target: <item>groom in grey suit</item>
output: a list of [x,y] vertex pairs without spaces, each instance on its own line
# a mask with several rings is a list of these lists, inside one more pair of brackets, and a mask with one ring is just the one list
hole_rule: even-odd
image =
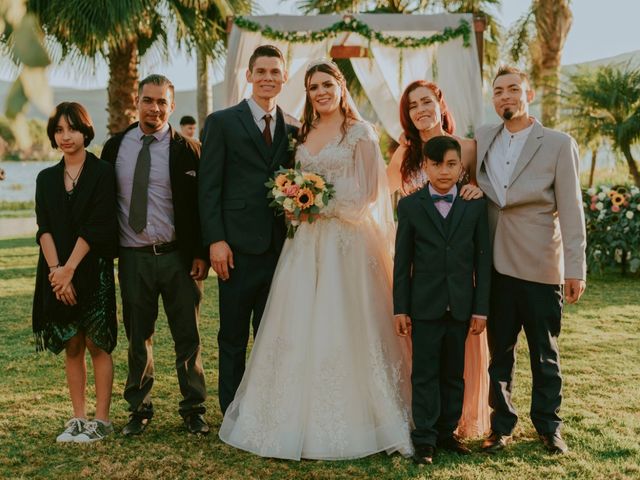
[[562,378],[560,373],[558,339],[560,332],[563,300],[569,303],[577,302],[585,289],[586,271],[585,255],[586,237],[578,168],[579,158],[576,142],[568,135],[545,127],[528,114],[528,105],[533,100],[534,92],[525,73],[513,67],[501,67],[493,82],[493,101],[496,112],[504,121],[500,125],[480,127],[477,131],[477,182],[489,200],[489,220],[493,241],[494,267],[489,317],[487,327],[491,358],[489,370],[490,378],[491,434],[484,442],[483,449],[488,452],[498,451],[509,443],[518,418],[511,398],[517,336],[524,329],[529,347],[533,383],[531,405],[531,419],[545,447],[552,453],[566,453],[567,447],[560,434],[562,422],[559,413],[562,396]]
[[277,169],[290,164],[289,139],[297,136],[297,128],[287,123],[284,113],[276,104],[277,97],[287,79],[284,57],[275,46],[264,45],[257,48],[251,56],[246,74],[253,88],[251,97],[230,108],[212,113],[205,121],[199,180],[199,202],[203,241],[209,250],[210,262],[218,277],[220,325],[218,336],[219,354],[219,401],[223,414],[232,401],[244,373],[247,348],[251,325],[255,336],[266,303],[273,275],[286,234],[284,219],[274,215],[274,210],[270,207],[265,184]]

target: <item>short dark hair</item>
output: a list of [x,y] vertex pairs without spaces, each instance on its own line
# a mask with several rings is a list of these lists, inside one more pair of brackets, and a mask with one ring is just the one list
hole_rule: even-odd
[[285,63],[285,59],[281,51],[276,47],[272,45],[261,45],[255,49],[251,56],[249,60],[249,70],[252,71],[256,61],[260,57],[270,57],[279,58],[282,62],[284,67]]
[[456,139],[450,136],[436,136],[426,142],[423,147],[423,154],[425,158],[432,161],[437,164],[441,164],[447,151],[454,150],[457,152],[458,158],[461,158],[461,145]]
[[496,83],[494,82],[501,76],[512,74],[516,74],[520,77],[522,81],[526,82],[529,87],[531,84],[528,74],[522,70],[514,66],[506,65],[501,65],[498,70],[493,80],[492,85]]
[[194,125],[197,123],[194,117],[192,116],[186,115],[181,118],[179,123],[181,126],[184,125]]
[[171,81],[166,77],[162,75],[158,74],[149,75],[139,82],[138,89],[138,97],[142,94],[143,87],[147,84],[151,84],[163,87],[163,86],[167,86],[171,93],[172,101],[175,101],[175,88]]
[[80,104],[76,102],[62,102],[56,106],[55,110],[48,120],[47,127],[47,134],[53,148],[58,148],[55,138],[55,132],[61,117],[64,116],[70,126],[84,135],[84,146],[87,147],[95,136],[95,134],[92,120],[87,110]]

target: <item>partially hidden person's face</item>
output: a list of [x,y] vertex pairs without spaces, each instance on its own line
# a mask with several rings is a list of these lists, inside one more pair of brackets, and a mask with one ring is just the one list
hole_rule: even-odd
[[441,112],[440,103],[434,91],[427,87],[418,87],[409,93],[408,97],[409,103],[409,115],[414,125],[418,131],[430,130],[438,125],[441,121]]
[[71,155],[76,153],[84,148],[84,134],[72,126],[64,115],[61,115],[54,132],[54,139],[59,148],[64,154]]
[[173,96],[171,91],[168,85],[145,84],[137,100],[137,106],[140,126],[144,133],[150,134],[161,130],[167,123],[171,114],[175,108]]
[[184,124],[186,125],[181,125],[181,134],[185,137],[190,138],[194,138],[196,131],[196,124]]
[[337,110],[339,107],[341,99],[343,93],[337,79],[327,73],[317,71],[310,76],[307,88],[307,92],[314,111],[319,115],[331,113]]
[[527,81],[522,79],[519,74],[510,74],[502,75],[495,79],[493,86],[493,102],[496,113],[504,120],[509,120],[524,116],[528,116],[528,106],[534,97],[534,92],[529,86]]
[[287,74],[284,68],[284,65],[281,59],[277,57],[263,56],[256,58],[252,70],[247,70],[246,75],[247,81],[253,85],[253,95],[258,98],[269,100],[276,97],[281,91],[283,86],[287,79]]
[[453,149],[447,151],[444,155],[443,161],[438,164],[428,158],[425,159],[425,168],[429,181],[436,190],[443,194],[447,192],[456,184],[460,177],[462,170],[462,163],[457,151]]

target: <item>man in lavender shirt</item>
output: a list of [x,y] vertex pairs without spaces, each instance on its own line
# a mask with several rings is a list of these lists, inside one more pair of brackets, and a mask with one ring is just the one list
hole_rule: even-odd
[[128,360],[129,371],[124,396],[129,404],[130,420],[123,430],[123,435],[138,435],[145,430],[154,413],[151,397],[154,375],[152,341],[158,310],[158,297],[161,296],[175,346],[177,375],[183,399],[178,407],[188,432],[203,434],[210,432],[204,419],[206,392],[202,363],[198,321],[201,292],[200,286],[208,271],[207,252],[202,248],[198,208],[197,183],[200,149],[197,143],[182,136],[169,125],[168,120],[174,109],[174,88],[169,79],[160,75],[150,75],[139,83],[137,103],[139,121],[108,140],[100,157],[115,166],[117,185],[118,218],[120,229],[119,275],[121,289],[125,330],[129,341]]

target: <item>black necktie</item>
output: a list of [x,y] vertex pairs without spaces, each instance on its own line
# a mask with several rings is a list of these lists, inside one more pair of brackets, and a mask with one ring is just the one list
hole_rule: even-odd
[[128,223],[135,232],[139,233],[143,231],[147,222],[147,213],[148,191],[150,167],[151,159],[149,146],[156,138],[152,135],[146,135],[142,137],[143,145],[138,155],[137,161],[134,173],[131,197]]
[[265,127],[262,133],[266,144],[270,147],[272,144],[272,136],[270,126],[270,122],[272,118],[271,114],[267,114],[262,117],[265,121]]
[[452,203],[453,201],[453,195],[451,194],[440,195],[438,194],[431,194],[431,198],[432,198],[434,202],[443,201],[447,202],[448,203]]

